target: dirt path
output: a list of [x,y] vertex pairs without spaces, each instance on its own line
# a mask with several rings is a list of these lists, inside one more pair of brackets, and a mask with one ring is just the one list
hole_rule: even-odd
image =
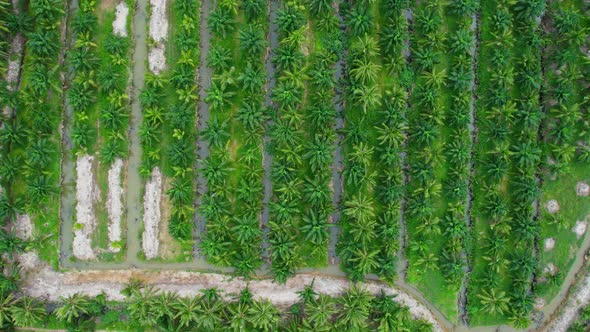
[[[477,76],[477,64],[479,45],[479,14],[474,14],[471,19],[471,31],[475,33],[474,43],[471,50],[472,58],[472,70],[474,75],[474,79],[471,83],[471,91],[470,114],[469,131],[471,142],[471,146],[469,166],[469,176],[467,182],[467,192],[465,216],[465,220],[468,230],[468,234],[471,233],[473,223],[472,218],[473,198],[473,187],[475,172],[475,162],[476,152],[475,148],[477,141],[476,112],[477,94],[476,96]],[[467,301],[469,277],[471,270],[471,264],[468,253],[469,248],[465,248],[465,254],[467,261],[466,270],[462,280],[458,298],[458,308],[459,320],[463,325],[468,325],[469,319],[467,309]]]
[[[397,272],[400,281],[405,281],[408,264],[405,254],[407,243],[407,229],[405,219],[406,193],[404,192],[401,197],[400,204],[399,231],[399,235],[398,239],[399,247],[398,253]],[[400,154],[400,162],[402,169],[402,188],[406,188],[406,184],[408,183],[408,176],[407,153],[405,152],[407,147],[407,136],[402,145],[402,151]],[[413,18],[412,8],[407,8],[402,11],[404,16],[408,22],[409,27]],[[410,41],[409,39],[405,41],[404,58],[407,62],[410,55]],[[407,91],[408,95],[406,99],[406,111],[410,109],[409,101],[410,91]]]
[[127,171],[127,183],[126,187],[127,195],[126,200],[127,210],[127,263],[134,263],[138,261],[138,256],[141,247],[139,237],[140,232],[142,225],[140,221],[141,209],[141,185],[142,181],[140,176],[139,169],[141,162],[141,154],[142,152],[139,132],[142,121],[142,113],[139,98],[139,93],[143,89],[145,78],[145,61],[147,52],[146,35],[147,0],[138,0],[135,8],[133,20],[133,33],[135,41],[133,56],[132,81],[132,91],[131,96],[132,100],[129,133],[129,155]]
[[[270,144],[270,137],[268,131],[269,127],[273,124],[273,120],[268,120],[265,126],[265,135],[263,141],[263,167],[264,171],[263,184],[264,189],[263,200],[263,208],[261,216],[261,225],[263,233],[262,247],[263,251],[262,255],[264,260],[270,260],[268,236],[269,232],[268,223],[270,215],[269,205],[272,195],[272,181],[271,176],[273,155],[269,153],[268,148]],[[265,59],[266,81],[265,107],[269,108],[272,107],[271,93],[276,84],[276,80],[275,69],[272,63],[272,50],[276,50],[279,45],[278,27],[276,22],[278,7],[278,1],[274,0],[269,0],[268,5],[269,30],[268,39],[268,47]]]
[[[243,279],[220,274],[177,271],[159,271],[141,270],[109,271],[57,272],[45,267],[30,274],[26,280],[23,289],[27,294],[52,301],[56,301],[60,298],[79,292],[94,296],[104,291],[110,300],[124,300],[124,296],[120,293],[131,278],[137,278],[164,291],[174,291],[183,296],[193,296],[199,294],[202,289],[213,287],[218,287],[226,296],[237,293],[248,286],[256,297],[269,299],[276,305],[289,305],[299,300],[298,292],[315,279],[315,287],[316,291],[334,296],[341,293],[350,286],[349,280],[343,278],[316,276],[309,274],[301,274],[289,279],[285,285],[278,285],[269,280],[253,280],[247,281]],[[433,324],[435,331],[444,331],[443,325],[439,322],[426,306],[409,294],[393,287],[384,287],[381,283],[373,282],[367,282],[362,285],[376,295],[382,288],[387,294],[396,295],[395,301],[409,307],[412,316],[423,319]]]
[[[339,223],[341,218],[341,211],[340,207],[343,194],[343,184],[342,171],[344,167],[343,146],[342,148],[343,138],[342,130],[345,128],[344,112],[343,88],[339,84],[344,73],[345,69],[345,63],[347,55],[347,50],[343,51],[335,65],[334,79],[337,87],[333,102],[336,113],[336,120],[333,128],[336,133],[336,147],[334,151],[334,159],[332,165],[332,183],[333,195],[332,202],[335,208],[331,218],[332,225],[329,228],[330,235],[328,249],[328,260],[330,265],[339,265],[340,261],[336,248],[340,231]],[[337,16],[339,23],[340,29],[344,34],[346,28],[343,17],[337,12]]]

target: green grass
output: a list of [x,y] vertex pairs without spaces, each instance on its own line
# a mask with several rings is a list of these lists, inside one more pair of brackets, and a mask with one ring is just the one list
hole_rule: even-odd
[[[560,176],[554,181],[548,175],[545,180],[541,200],[541,209],[543,210],[539,248],[540,260],[540,268],[543,269],[548,263],[552,263],[560,270],[561,278],[557,284],[541,283],[537,284],[537,294],[543,297],[546,301],[550,301],[559,291],[562,285],[563,279],[571,267],[585,236],[579,239],[572,230],[577,221],[587,220],[590,213],[590,197],[581,197],[577,195],[575,190],[577,182],[584,181],[590,184],[590,168],[587,164],[578,162],[571,166],[571,172]],[[555,215],[561,221],[558,223],[551,223],[551,218],[546,211],[545,204],[549,199],[556,199],[560,205],[560,211]],[[544,240],[550,237],[555,238],[555,248],[548,252],[544,251]]]

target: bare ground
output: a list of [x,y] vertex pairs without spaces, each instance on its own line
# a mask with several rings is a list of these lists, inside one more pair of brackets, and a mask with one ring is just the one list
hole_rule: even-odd
[[92,248],[92,243],[91,238],[97,223],[97,218],[94,209],[94,204],[100,196],[99,190],[96,184],[93,170],[94,156],[82,155],[76,159],[76,224],[74,229],[73,250],[74,256],[79,259],[87,260],[96,258],[96,254]]
[[129,13],[129,8],[125,1],[121,1],[116,7],[115,18],[112,24],[114,34],[118,36],[127,37],[127,17]]
[[143,221],[144,223],[144,231],[142,237],[142,248],[147,259],[151,259],[158,256],[159,248],[159,226],[161,218],[162,181],[162,175],[158,167],[153,169],[151,178],[145,185],[145,192],[143,201],[144,207]]
[[123,210],[123,204],[122,200],[123,194],[123,188],[121,182],[121,175],[123,167],[123,161],[118,157],[112,164],[108,172],[108,186],[107,205],[107,209],[109,220],[108,231],[109,245],[109,249],[115,252],[119,252],[120,248],[112,245],[116,242],[121,242],[121,221]]

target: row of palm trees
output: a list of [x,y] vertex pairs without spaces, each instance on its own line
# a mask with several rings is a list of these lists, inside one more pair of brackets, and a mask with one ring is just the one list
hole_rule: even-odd
[[341,233],[339,237],[337,247],[342,269],[354,280],[362,280],[364,276],[374,271],[378,267],[377,257],[379,250],[378,244],[376,205],[374,197],[374,186],[377,168],[375,154],[375,147],[368,134],[374,130],[373,122],[382,100],[380,81],[381,68],[379,58],[379,47],[375,34],[376,26],[371,4],[362,2],[351,3],[341,3],[340,9],[347,25],[345,45],[348,50],[344,80],[345,89],[344,94],[345,105],[344,114],[345,128],[343,144],[344,161],[343,180],[343,202],[341,223]]
[[334,211],[332,186],[338,186],[342,184],[333,183],[332,172],[337,141],[337,134],[335,129],[337,113],[334,103],[337,83],[335,79],[336,63],[339,59],[343,49],[342,33],[339,29],[339,22],[335,8],[331,6],[321,13],[306,11],[305,16],[309,23],[308,40],[314,40],[313,44],[309,42],[305,44],[309,53],[303,75],[306,85],[306,96],[304,100],[302,128],[304,141],[302,152],[304,161],[304,186],[302,190],[303,215],[299,238],[304,244],[301,249],[301,256],[308,257],[306,266],[325,266],[328,262],[329,222]]
[[79,154],[92,153],[95,149],[97,138],[97,116],[96,107],[98,87],[97,76],[100,60],[97,55],[98,47],[96,40],[96,34],[98,27],[98,20],[95,11],[96,1],[81,1],[71,23],[72,31],[75,38],[69,59],[69,66],[72,72],[72,81],[67,93],[68,104],[73,108],[73,114],[71,136],[74,152]]
[[130,37],[119,36],[114,33],[112,29],[108,29],[107,34],[102,34],[98,42],[99,46],[98,51],[100,62],[96,76],[96,83],[98,90],[99,128],[98,134],[99,140],[99,155],[105,165],[109,165],[117,158],[126,158],[128,150],[128,139],[126,134],[129,123],[129,115],[127,85],[129,78],[128,74]]
[[551,29],[549,35],[552,42],[546,45],[545,51],[548,62],[552,64],[551,68],[546,69],[545,73],[547,81],[546,107],[548,114],[545,125],[546,137],[545,151],[554,161],[548,165],[552,173],[562,174],[568,172],[570,164],[578,157],[585,158],[584,149],[578,146],[578,140],[588,138],[589,123],[585,114],[584,100],[581,95],[583,89],[579,84],[583,77],[584,55],[580,48],[587,43],[584,23],[586,19],[576,6],[562,4],[558,2],[551,5],[546,16],[547,28]]
[[249,276],[262,265],[262,231],[260,225],[263,194],[263,138],[267,113],[264,107],[266,72],[264,68],[264,52],[267,46],[266,33],[268,28],[267,17],[267,2],[258,0],[219,2],[209,17],[208,24],[213,36],[208,58],[209,65],[215,72],[205,100],[209,104],[210,119],[202,135],[208,143],[210,156],[204,161],[204,176],[207,180],[208,190],[204,197],[200,211],[207,220],[207,232],[201,245],[202,251],[210,262],[224,266],[233,266],[239,274]]
[[477,184],[475,213],[486,231],[475,236],[475,241],[484,245],[474,250],[474,272],[471,278],[469,292],[472,299],[471,314],[479,319],[490,319],[509,320],[517,327],[527,327],[532,307],[531,281],[533,272],[537,270],[537,259],[534,255],[534,247],[538,237],[539,227],[533,206],[539,195],[538,174],[541,158],[538,135],[542,114],[540,103],[540,92],[542,79],[540,61],[540,34],[536,20],[543,10],[544,1],[519,1],[515,4],[504,1],[497,1],[494,7],[484,6],[484,12],[496,20],[487,20],[483,23],[482,34],[489,42],[482,46],[481,58],[490,62],[481,62],[480,78],[482,95],[478,109],[478,127],[480,131],[480,143],[476,165]]
[[[496,317],[508,312],[508,301],[505,291],[498,286],[506,279],[506,266],[502,265],[507,254],[507,241],[511,227],[508,215],[508,198],[501,184],[506,181],[510,161],[508,153],[509,140],[508,136],[514,105],[512,98],[514,64],[511,52],[514,38],[512,32],[512,16],[509,3],[500,0],[489,4],[482,4],[481,37],[478,64],[479,91],[481,91],[477,107],[477,127],[479,131],[479,139],[476,163],[474,216],[476,221],[486,231],[481,235],[475,234],[475,241],[484,245],[474,248],[473,269],[469,284],[470,314],[472,321],[477,321],[478,317]],[[493,17],[503,18],[494,21]],[[490,58],[488,64],[486,56]]]
[[468,185],[470,181],[470,175],[472,158],[471,153],[473,143],[470,128],[472,119],[471,112],[474,107],[472,99],[474,86],[474,65],[475,35],[476,31],[472,30],[473,17],[479,10],[478,3],[471,4],[461,1],[453,1],[447,8],[450,19],[456,21],[456,25],[449,25],[449,36],[446,47],[450,51],[447,82],[448,94],[451,100],[446,111],[445,121],[449,129],[446,134],[446,143],[443,150],[446,159],[447,171],[446,178],[442,186],[442,190],[446,199],[446,207],[440,225],[445,240],[440,257],[440,268],[445,277],[446,282],[456,291],[460,288],[466,267],[467,239],[470,233],[467,227]]
[[[543,31],[538,21],[545,10],[546,0],[518,1],[511,10],[517,19],[515,23],[515,42],[517,61],[515,73],[515,83],[518,88],[517,99],[517,106],[511,133],[511,148],[514,158],[509,172],[510,180],[509,188],[511,199],[510,213],[514,222],[513,231],[510,237],[517,245],[513,247],[508,258],[510,267],[511,289],[509,296],[512,313],[510,319],[519,327],[528,325],[533,308],[533,278],[537,272],[531,269],[538,266],[538,258],[535,254],[535,248],[539,240],[539,212],[535,211],[535,204],[540,208],[540,168],[542,164],[541,158],[546,158],[542,153],[539,132],[544,113],[541,101],[543,86],[543,77],[541,60]],[[521,266],[517,270],[514,266]]]
[[194,200],[195,186],[194,181],[196,177],[193,171],[196,160],[196,139],[195,118],[198,96],[198,89],[195,74],[198,67],[199,51],[199,16],[200,0],[185,0],[173,2],[173,13],[176,22],[182,22],[175,31],[169,44],[170,49],[175,56],[169,56],[167,60],[171,63],[168,84],[175,91],[166,93],[171,104],[165,106],[166,111],[163,129],[164,154],[162,158],[164,162],[164,174],[171,180],[170,187],[167,191],[168,198],[171,203],[171,208],[168,228],[171,235],[180,242],[187,251],[192,253],[192,245],[194,222]]
[[[276,84],[272,91],[273,110],[272,119],[274,123],[268,130],[271,139],[270,150],[273,156],[272,175],[273,191],[270,206],[270,216],[268,240],[270,244],[271,268],[274,278],[283,284],[288,277],[293,275],[299,267],[305,265],[306,259],[300,253],[305,244],[300,232],[303,228],[304,216],[303,193],[304,179],[309,176],[306,171],[304,160],[308,159],[305,155],[304,144],[310,144],[305,137],[303,109],[306,96],[305,69],[308,59],[303,51],[308,42],[305,12],[302,1],[285,1],[280,3],[277,19],[279,46],[274,51],[272,60],[276,70]],[[321,222],[323,215],[308,215],[309,223],[320,222],[320,231],[319,242],[323,238]],[[310,184],[305,184],[306,188],[314,189]]]
[[9,101],[17,116],[7,120],[1,136],[4,138],[0,168],[9,176],[1,181],[6,181],[3,200],[10,215],[8,222],[13,221],[16,212],[28,214],[36,229],[36,233],[48,235],[39,240],[42,248],[39,255],[47,261],[53,263],[57,261],[57,250],[59,234],[58,187],[60,156],[60,137],[58,129],[60,123],[62,106],[62,91],[60,82],[58,57],[60,52],[60,29],[64,13],[62,0],[35,0],[30,2],[27,10],[20,17],[21,23],[14,27],[23,33],[26,41],[24,62],[21,75],[20,89],[12,94]]
[[444,119],[448,111],[446,86],[447,78],[445,64],[447,60],[445,42],[448,38],[447,21],[444,4],[440,1],[433,1],[413,7],[413,33],[410,40],[411,51],[414,58],[415,83],[411,100],[412,111],[409,115],[408,164],[407,202],[405,214],[408,231],[408,246],[405,252],[408,260],[408,280],[419,283],[427,270],[429,274],[437,275],[441,258],[441,248],[445,242],[441,236],[441,219],[443,210],[438,207],[445,203],[442,194],[444,172],[447,168],[444,151],[447,147],[445,126],[449,126]]

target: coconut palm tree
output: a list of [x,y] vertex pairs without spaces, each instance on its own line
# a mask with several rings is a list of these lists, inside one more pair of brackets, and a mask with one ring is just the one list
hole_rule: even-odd
[[193,327],[199,322],[201,318],[199,314],[199,307],[200,309],[199,299],[195,297],[182,297],[177,300],[174,305],[174,308],[176,312],[174,318],[178,320],[178,327],[183,328],[189,329]]
[[508,311],[509,300],[506,295],[504,291],[497,291],[493,289],[483,289],[480,294],[477,294],[477,296],[480,300],[481,310],[486,313],[494,315],[499,314],[503,314]]
[[240,31],[239,36],[239,48],[249,56],[256,58],[260,57],[263,53],[267,45],[266,39],[262,30],[263,29],[258,28],[251,24],[248,24],[248,28]]
[[249,23],[260,17],[265,11],[266,6],[266,2],[263,0],[244,0],[242,3],[242,7],[245,13],[247,21]]
[[128,309],[131,320],[144,327],[154,327],[157,323],[157,316],[154,311],[157,306],[153,305],[157,302],[156,291],[153,287],[148,287],[143,289],[133,288],[130,289],[129,303],[127,307]]
[[216,35],[220,37],[225,38],[231,33],[235,31],[236,22],[234,18],[235,14],[232,13],[219,7],[210,13],[208,20],[208,28]]
[[253,327],[262,331],[270,331],[274,330],[278,328],[279,318],[280,318],[278,309],[268,300],[256,300],[258,301],[253,301],[251,305],[248,310],[248,319],[250,323]]
[[339,300],[340,304],[342,308],[338,314],[337,317],[336,323],[338,327],[353,330],[363,330],[367,329],[372,297],[369,292],[355,284],[347,290]]
[[89,313],[89,309],[90,303],[89,298],[85,295],[78,293],[74,293],[76,294],[71,295],[66,298],[60,297],[61,305],[56,309],[55,313],[56,317],[60,320],[65,321],[69,324],[73,323]]
[[44,305],[33,298],[28,296],[23,296],[11,307],[11,311],[12,319],[15,325],[23,327],[33,326],[39,323],[44,319],[46,315],[46,311]]
[[4,328],[9,329],[13,325],[12,314],[12,308],[15,304],[17,300],[13,297],[12,293],[8,293],[5,297],[4,295],[0,297],[0,328]]

